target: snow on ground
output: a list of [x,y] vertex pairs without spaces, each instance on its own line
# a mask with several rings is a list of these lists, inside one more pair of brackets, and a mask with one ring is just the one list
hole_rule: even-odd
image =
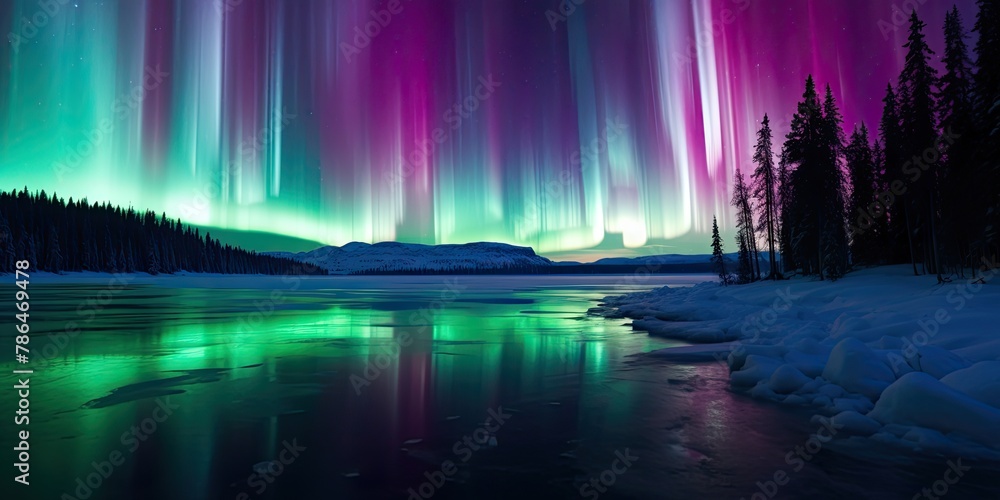
[[911,266],[889,266],[858,271],[834,283],[805,278],[727,287],[707,282],[688,288],[668,288],[608,298],[595,312],[611,317],[631,317],[635,328],[651,334],[689,341],[700,345],[662,349],[647,355],[667,360],[720,362],[729,365],[732,385],[759,398],[814,407],[826,415],[849,436],[867,438],[930,454],[960,453],[964,455],[1000,460],[1000,281],[988,270],[980,283],[968,278],[938,285],[934,276],[913,277]]

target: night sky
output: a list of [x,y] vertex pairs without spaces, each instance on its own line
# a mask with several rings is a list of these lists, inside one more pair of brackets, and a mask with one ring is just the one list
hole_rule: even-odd
[[155,210],[196,224],[239,230],[271,232],[331,244],[385,241],[456,243],[486,240],[528,245],[546,256],[600,247],[603,255],[648,252],[707,253],[712,214],[730,230],[729,190],[736,167],[750,170],[754,136],[765,111],[782,137],[808,74],[833,87],[849,130],[862,120],[875,129],[886,84],[897,80],[908,26],[892,5],[917,5],[932,48],[941,56],[944,13],[957,2],[967,30],[973,26],[976,4],[971,0],[719,0],[663,1],[584,0],[573,12],[560,11],[557,0],[426,0],[370,1],[187,0],[53,1],[55,12],[44,13],[37,0],[6,0],[0,6],[0,20],[7,34],[0,60],[0,189],[23,188]]

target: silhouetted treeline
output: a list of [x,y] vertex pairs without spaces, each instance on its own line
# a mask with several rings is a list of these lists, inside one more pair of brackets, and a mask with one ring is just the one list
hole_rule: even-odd
[[[945,44],[935,52],[925,40],[925,23],[912,11],[903,69],[896,83],[890,82],[885,90],[883,112],[876,134],[861,122],[847,137],[837,102],[828,84],[822,97],[810,75],[774,166],[769,117],[764,116],[753,158],[757,167],[748,185],[738,170],[732,203],[736,212],[738,264],[733,281],[743,283],[761,279],[757,255],[759,238],[763,247],[779,249],[780,262],[776,269],[835,280],[856,265],[911,263],[915,274],[964,275],[966,268],[973,273],[996,256],[1000,245],[1000,102],[1000,1],[980,0],[974,30],[978,36],[973,63],[967,42],[970,37],[956,7],[948,13],[944,24]],[[774,271],[767,277],[777,279],[783,275]],[[728,276],[726,270],[717,265],[716,272]],[[721,247],[716,236],[712,247]]]
[[51,272],[67,271],[173,273],[179,271],[234,274],[327,274],[325,270],[292,260],[261,255],[228,245],[223,245],[206,233],[203,238],[198,230],[183,226],[180,220],[172,220],[149,211],[142,213],[108,204],[88,204],[87,199],[63,201],[54,194],[50,197],[43,191],[32,195],[26,188],[22,191],[0,192],[0,273],[13,271],[16,260],[27,260],[33,269]]

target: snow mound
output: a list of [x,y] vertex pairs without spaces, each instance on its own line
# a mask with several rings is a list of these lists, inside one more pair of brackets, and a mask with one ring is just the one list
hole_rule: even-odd
[[939,379],[957,370],[969,367],[969,362],[954,353],[933,345],[927,345],[917,348],[918,354],[912,357],[906,358],[913,371],[919,371],[927,373],[934,377]]
[[940,379],[942,383],[972,398],[996,408],[1000,409],[1000,377],[996,376],[1000,373],[1000,361],[983,361],[966,368],[952,372]]
[[987,405],[948,386],[926,373],[914,372],[905,375],[886,389],[868,417],[881,423],[920,427],[937,431],[945,435],[953,434],[967,438],[990,447],[1000,449],[1000,409]]
[[774,374],[783,364],[780,360],[766,356],[751,354],[746,359],[742,369],[731,373],[730,378],[732,384],[736,386],[750,387],[765,379],[770,379]]
[[794,367],[788,364],[783,364],[776,369],[769,379],[769,385],[771,390],[779,394],[789,394],[798,390],[813,380]]
[[877,399],[880,395],[896,378],[892,370],[884,357],[878,355],[864,343],[852,337],[848,337],[838,343],[833,350],[822,374],[824,378],[852,392],[860,393],[873,400]]
[[829,357],[829,353],[825,354],[813,354],[804,352],[797,350],[793,350],[785,354],[784,358],[787,363],[809,377],[813,378],[821,376],[825,366]]

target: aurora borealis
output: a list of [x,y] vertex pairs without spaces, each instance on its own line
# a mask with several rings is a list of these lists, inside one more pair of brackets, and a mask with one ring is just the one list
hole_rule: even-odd
[[[770,114],[776,135],[783,135],[807,74],[833,87],[849,129],[861,121],[876,127],[885,85],[900,73],[906,33],[899,8],[914,7],[926,23],[929,44],[940,53],[944,13],[956,1],[784,0],[578,0],[571,2],[536,0],[396,0],[392,1],[296,0],[9,0],[0,5],[4,42],[0,63],[0,189],[23,187],[153,210],[200,225],[275,233],[339,245],[352,241],[376,242],[459,243],[486,240],[533,246],[540,254],[593,248],[612,235],[629,249],[670,244],[685,235],[708,233],[714,213],[725,228],[731,226],[728,204],[734,169],[749,169],[754,135],[765,112]],[[708,241],[673,246],[671,253],[707,253]],[[957,1],[967,27],[972,25],[974,1]]]

